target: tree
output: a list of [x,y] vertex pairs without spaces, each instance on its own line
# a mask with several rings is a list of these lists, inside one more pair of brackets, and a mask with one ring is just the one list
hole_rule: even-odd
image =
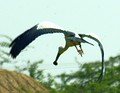
[[79,66],[80,67],[79,70],[73,73],[69,74],[64,74],[66,73],[57,76],[57,78],[60,78],[61,82],[61,84],[55,84],[58,85],[62,85],[60,86],[56,86],[59,92],[57,93],[120,93],[120,75],[119,71],[120,67],[120,55],[118,55],[114,57],[111,57],[105,62],[106,66],[106,72],[104,78],[101,82],[97,82],[95,78],[99,76],[100,68],[101,65],[100,62],[88,62],[84,64]]
[[[97,79],[100,73],[101,67],[101,63],[98,61],[92,62],[88,62],[84,64],[78,64],[79,66],[79,70],[75,72],[69,74],[63,73],[59,75],[55,76],[53,76],[50,74],[46,75],[48,76],[46,77],[43,75],[44,71],[38,69],[40,64],[44,61],[41,61],[43,60],[34,62],[31,63],[30,61],[26,61],[27,65],[25,67],[21,67],[17,66],[16,69],[16,70],[21,72],[28,71],[28,72],[30,76],[38,81],[43,83],[51,92],[52,93],[120,93],[120,72],[119,74],[120,66],[120,55],[118,55],[114,57],[111,57],[107,60],[105,62],[106,68],[106,72],[104,78],[101,82],[98,82]],[[10,45],[6,42],[0,42],[0,48],[1,46],[0,54],[5,54],[1,56],[0,57],[0,65],[2,66],[3,64],[8,62],[9,63],[11,59],[8,56],[8,54],[4,49],[6,49],[6,46]],[[62,82],[57,82],[56,79],[58,79]],[[49,79],[46,81],[43,79],[45,78]]]
[[[9,36],[4,35],[0,35],[0,36],[3,40],[4,37],[5,40],[3,41],[2,39],[0,42],[0,67],[2,67],[4,63],[8,63],[11,62],[9,56],[8,58],[9,53],[7,52],[9,45],[12,40]],[[6,40],[6,39],[7,39],[8,40]]]
[[[35,80],[39,80],[38,79],[42,81],[43,77],[44,79],[43,70],[38,70],[38,65],[42,63],[42,60],[34,62],[26,61],[26,66],[22,67],[18,66],[16,66],[16,63],[20,61],[12,62],[12,60],[10,56],[9,58],[9,54],[8,50],[10,43],[12,40],[9,36],[4,35],[0,35],[1,38],[0,39],[2,38],[6,39],[4,40],[2,39],[0,42],[0,67],[3,68],[4,68],[3,65],[12,64],[14,65],[14,68],[17,72],[14,71],[10,71],[2,69],[0,69],[1,76],[0,78],[2,82],[0,84],[0,93],[5,93],[3,92],[7,93],[12,92],[12,91],[16,93],[20,92],[29,93],[48,93],[48,90],[41,85],[41,82],[40,84]],[[27,71],[27,73],[28,73],[30,77],[26,76],[28,75],[21,74],[25,71]],[[20,72],[22,73],[17,73]],[[30,78],[31,77],[33,78]]]

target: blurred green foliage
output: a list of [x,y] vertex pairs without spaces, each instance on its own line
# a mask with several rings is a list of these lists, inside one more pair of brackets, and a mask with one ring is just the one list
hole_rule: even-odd
[[[15,66],[15,69],[20,72],[27,71],[31,77],[42,83],[43,85],[49,89],[51,93],[120,93],[120,55],[118,55],[114,57],[111,57],[107,60],[105,62],[106,68],[106,72],[104,77],[102,81],[100,82],[97,81],[97,79],[100,73],[101,67],[101,62],[97,61],[93,62],[88,62],[84,64],[78,64],[79,66],[79,70],[75,72],[73,72],[69,74],[63,73],[59,75],[53,76],[50,74],[49,74],[46,76],[44,76],[44,70],[41,69],[40,71],[39,66],[44,61],[40,60],[42,61],[33,62],[27,61],[27,65],[23,67]],[[9,54],[7,49],[9,46],[11,40],[12,42],[12,39],[10,37],[3,35],[0,36],[4,37],[9,40],[7,41],[0,41],[0,66],[2,67],[3,64],[6,63],[10,64],[11,60],[12,59],[8,56]],[[59,81],[61,82],[57,82],[56,78],[57,79],[61,80]],[[47,78],[47,80],[44,79]]]

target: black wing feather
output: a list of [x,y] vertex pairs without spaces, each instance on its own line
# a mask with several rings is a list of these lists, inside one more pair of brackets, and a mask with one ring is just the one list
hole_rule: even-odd
[[60,29],[48,28],[41,29],[37,29],[37,25],[35,25],[35,26],[29,29],[14,39],[10,45],[11,49],[10,51],[10,55],[14,58],[16,58],[16,57],[21,51],[22,50],[34,40],[39,36],[44,34],[51,33],[62,33],[66,36],[74,36],[76,35],[72,32],[66,31]]
[[90,38],[96,41],[98,44],[99,45],[102,57],[102,68],[101,73],[99,79],[103,79],[102,78],[104,75],[105,68],[104,57],[104,51],[103,46],[100,41],[96,38],[90,35],[83,34],[79,34],[79,35],[81,38],[86,37]]

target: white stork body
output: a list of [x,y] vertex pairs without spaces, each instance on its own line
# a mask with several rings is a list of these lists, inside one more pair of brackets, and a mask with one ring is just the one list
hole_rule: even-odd
[[62,53],[70,47],[75,46],[77,50],[78,51],[77,47],[76,46],[76,45],[80,45],[82,43],[88,43],[92,45],[92,44],[88,42],[81,38],[75,37],[75,33],[68,31],[65,30],[61,27],[53,23],[49,22],[45,21],[47,22],[43,22],[34,26],[26,31],[20,35],[15,39],[13,41],[10,45],[11,48],[12,46],[10,53],[13,58],[17,58],[16,57],[21,51],[23,49],[28,45],[39,36],[46,34],[53,33],[63,33],[65,37],[66,44],[64,48],[60,47],[59,54],[61,54]]
[[[52,63],[55,65],[57,65],[57,61],[61,54],[65,52],[69,47],[75,46],[76,49],[78,53],[82,56],[83,52],[81,45],[81,43],[87,43],[93,45],[82,38],[87,37],[96,41],[99,45],[101,50],[102,58],[102,64],[104,61],[104,54],[103,47],[99,40],[96,38],[92,36],[83,34],[79,34],[78,33],[79,37],[77,37],[76,38],[75,33],[68,31],[67,31],[61,27],[57,25],[50,22],[43,22],[41,23],[36,25],[26,31],[14,39],[10,45],[11,49],[10,51],[10,55],[14,58],[16,58],[21,51],[22,50],[34,40],[38,37],[45,34],[54,33],[62,33],[64,34],[66,43],[64,47],[59,47],[59,49],[56,57],[54,62]],[[79,49],[76,47],[79,46]],[[104,71],[100,72],[103,73],[103,72]]]

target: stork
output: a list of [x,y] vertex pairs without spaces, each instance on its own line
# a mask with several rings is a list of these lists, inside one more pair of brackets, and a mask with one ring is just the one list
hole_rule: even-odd
[[98,39],[91,35],[83,34],[78,34],[79,37],[76,36],[75,33],[74,33],[70,31],[68,31],[57,25],[53,23],[49,22],[45,21],[47,22],[43,22],[39,24],[37,24],[31,28],[27,30],[14,39],[11,43],[10,46],[11,47],[10,54],[12,58],[16,58],[19,54],[21,51],[22,50],[26,47],[34,40],[38,37],[45,34],[56,33],[63,33],[65,37],[64,36],[66,43],[64,47],[60,46],[58,49],[58,52],[56,57],[53,63],[55,65],[59,64],[57,62],[61,54],[62,54],[70,47],[74,46],[79,54],[82,56],[84,52],[83,51],[81,44],[82,43],[87,43],[91,45],[93,45],[93,44],[83,39],[85,37],[87,37],[96,41],[99,45],[101,51],[102,57],[102,69],[101,73],[103,77],[103,71],[104,65],[103,67],[104,63],[103,65],[104,61],[104,52],[103,47],[101,43]]

